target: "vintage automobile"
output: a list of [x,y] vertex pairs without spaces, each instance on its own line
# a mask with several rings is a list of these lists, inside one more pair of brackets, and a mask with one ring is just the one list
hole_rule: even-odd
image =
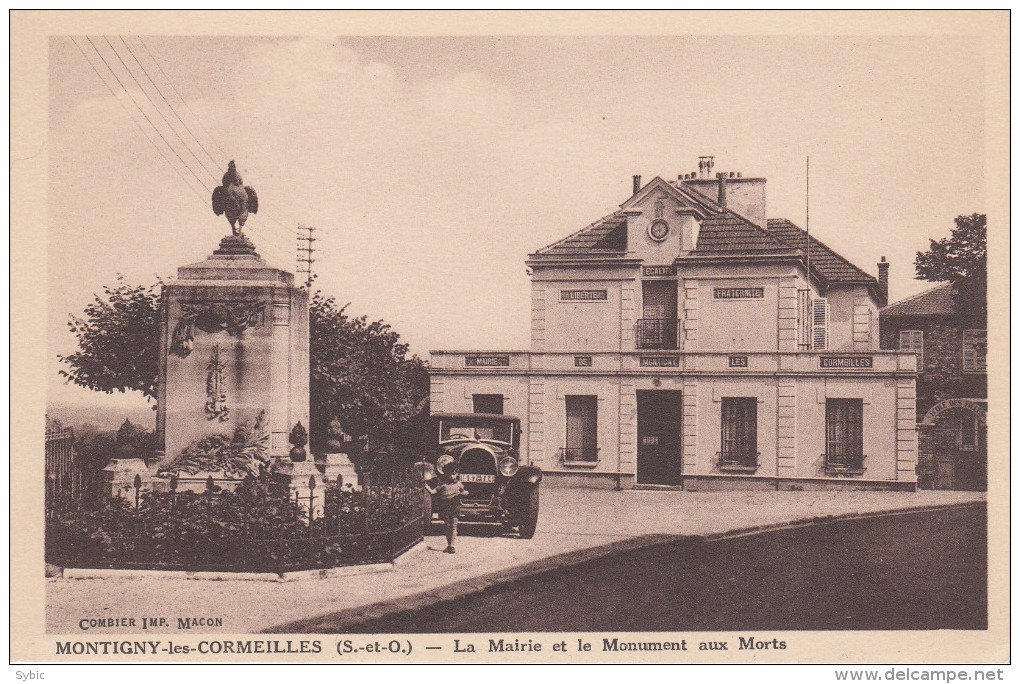
[[[542,478],[541,468],[533,465],[520,463],[519,451],[521,431],[520,419],[507,415],[463,413],[438,413],[432,415],[432,429],[438,440],[425,462],[423,474],[427,481],[433,479],[446,463],[455,462],[467,494],[462,496],[460,520],[499,523],[507,530],[516,528],[521,538],[531,539],[536,531],[539,506],[539,484]],[[438,507],[433,500],[433,511]]]

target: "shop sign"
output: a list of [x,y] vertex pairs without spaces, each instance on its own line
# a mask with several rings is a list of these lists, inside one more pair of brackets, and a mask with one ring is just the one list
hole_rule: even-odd
[[465,365],[468,367],[508,367],[510,364],[509,359],[509,355],[469,355],[465,357]]
[[819,356],[819,367],[823,369],[869,369],[873,368],[873,357],[869,356]]
[[932,407],[926,414],[920,424],[923,426],[934,426],[938,417],[945,411],[958,408],[967,409],[973,412],[981,424],[986,424],[987,421],[985,400],[977,400],[962,398],[952,398],[943,401]]
[[640,367],[655,367],[659,368],[672,367],[679,367],[679,362],[680,360],[678,356],[642,356],[638,358]]
[[579,355],[574,357],[574,363],[575,367],[592,367],[593,363],[592,356],[588,355]]
[[748,356],[744,355],[730,355],[728,363],[729,367],[734,368],[748,368]]
[[667,265],[663,266],[644,266],[642,269],[642,273],[644,277],[675,277],[677,273],[675,265]]
[[603,289],[599,290],[565,290],[561,291],[561,301],[608,301],[607,290]]
[[764,288],[760,287],[743,287],[741,288],[714,288],[714,299],[732,300],[747,299],[764,299]]

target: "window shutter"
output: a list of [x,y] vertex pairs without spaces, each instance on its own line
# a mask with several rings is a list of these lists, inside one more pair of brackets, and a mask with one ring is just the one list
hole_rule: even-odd
[[828,303],[826,298],[820,298],[812,300],[812,349],[826,349],[828,345],[828,328],[829,312]]
[[798,329],[798,341],[800,349],[811,349],[811,299],[809,290],[800,290],[798,293],[799,298],[797,315]]

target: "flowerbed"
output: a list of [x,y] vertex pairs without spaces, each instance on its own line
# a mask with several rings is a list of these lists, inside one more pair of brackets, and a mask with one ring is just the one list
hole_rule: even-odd
[[427,501],[420,479],[412,464],[393,464],[379,469],[360,492],[329,481],[308,497],[296,499],[270,475],[246,478],[232,491],[141,493],[137,508],[134,501],[114,499],[92,504],[67,500],[47,501],[46,562],[65,567],[197,570],[252,572],[280,572],[388,561],[423,538]]

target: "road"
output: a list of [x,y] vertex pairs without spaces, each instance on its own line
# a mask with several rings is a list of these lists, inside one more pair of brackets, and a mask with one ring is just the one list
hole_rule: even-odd
[[493,588],[455,604],[440,604],[418,612],[398,614],[367,622],[345,630],[363,633],[439,633],[569,631],[676,631],[904,629],[987,629],[987,550],[986,505],[980,504],[961,508],[841,521],[714,541],[692,539],[602,559]]

